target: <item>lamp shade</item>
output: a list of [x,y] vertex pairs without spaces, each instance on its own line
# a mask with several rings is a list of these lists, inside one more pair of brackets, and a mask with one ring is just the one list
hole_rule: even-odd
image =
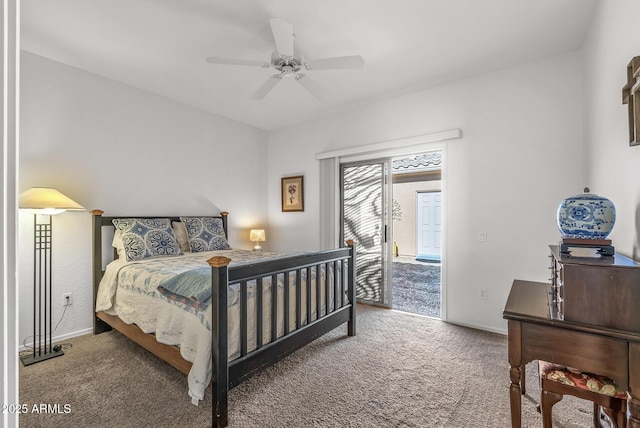
[[250,231],[250,241],[255,242],[263,242],[266,240],[265,231],[263,230],[258,229],[254,229]]
[[38,210],[45,214],[57,214],[69,210],[77,210],[75,211],[85,210],[85,208],[60,192],[52,188],[34,187],[24,192],[19,195],[19,208],[24,209]]

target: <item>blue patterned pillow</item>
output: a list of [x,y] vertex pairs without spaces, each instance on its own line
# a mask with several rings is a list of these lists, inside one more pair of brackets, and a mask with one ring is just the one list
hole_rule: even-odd
[[120,231],[125,250],[126,261],[140,260],[148,257],[161,256],[173,256],[183,254],[178,245],[169,219],[121,218],[123,219],[113,219],[114,226]]
[[213,217],[180,217],[180,219],[185,225],[187,232],[190,247],[192,252],[198,252],[216,250],[222,250],[231,249],[227,241],[223,226],[222,219]]

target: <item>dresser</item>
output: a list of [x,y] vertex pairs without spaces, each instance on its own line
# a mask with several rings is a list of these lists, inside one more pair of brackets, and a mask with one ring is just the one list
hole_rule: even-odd
[[515,280],[513,284],[502,316],[508,321],[508,353],[510,386],[509,390],[512,428],[521,428],[522,391],[521,386],[524,365],[535,360],[544,360],[607,376],[615,380],[619,387],[628,390],[629,428],[640,428],[640,332],[614,329],[558,319],[553,314],[553,305],[549,305],[550,285],[546,283]]
[[550,283],[514,280],[502,315],[508,322],[508,349],[510,388],[511,427],[521,428],[521,385],[524,365],[535,360],[545,360],[609,377],[615,380],[619,387],[628,391],[629,428],[640,428],[640,264],[621,255],[597,257],[577,257],[560,251],[559,246],[551,246],[550,262],[551,278]]
[[555,317],[568,321],[628,331],[640,332],[640,264],[622,255],[594,257],[577,257],[561,252],[558,245],[550,245],[551,273],[551,302]]

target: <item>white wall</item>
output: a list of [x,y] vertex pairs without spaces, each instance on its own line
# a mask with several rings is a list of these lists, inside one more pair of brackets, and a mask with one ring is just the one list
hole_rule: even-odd
[[[252,248],[248,240],[249,228],[267,227],[267,201],[264,164],[267,140],[265,132],[23,51],[21,64],[20,191],[36,186],[56,188],[88,209],[103,209],[106,215],[216,215],[222,210],[230,212],[230,244],[239,248]],[[68,212],[53,218],[53,316],[55,324],[62,313],[61,293],[72,292],[74,301],[53,337],[62,337],[89,329],[92,325],[91,215],[86,212]],[[21,212],[19,229],[20,315],[20,341],[32,334],[32,304],[33,216]]]
[[[544,281],[548,279],[548,244],[557,243],[560,236],[556,226],[556,212],[559,202],[567,196],[581,192],[584,184],[583,175],[581,104],[581,52],[574,52],[466,80],[358,107],[270,133],[268,154],[269,211],[270,233],[279,251],[319,249],[319,165],[315,153],[459,128],[463,130],[463,139],[447,142],[445,170],[446,238],[445,244],[447,301],[447,312],[449,321],[497,331],[507,331],[502,312],[512,280],[516,278]],[[305,213],[281,213],[279,190],[281,176],[304,173],[306,192]],[[487,301],[477,298],[480,288],[487,288]],[[479,231],[486,231],[488,242],[478,242]]]
[[636,259],[640,258],[640,146],[629,147],[628,140],[627,106],[622,104],[622,88],[626,82],[626,66],[633,57],[640,56],[640,26],[637,21],[640,14],[640,2],[633,0],[599,1],[584,47],[584,84],[585,112],[584,129],[589,187],[593,192],[611,199],[615,203],[617,214],[616,224],[610,236],[617,252]]

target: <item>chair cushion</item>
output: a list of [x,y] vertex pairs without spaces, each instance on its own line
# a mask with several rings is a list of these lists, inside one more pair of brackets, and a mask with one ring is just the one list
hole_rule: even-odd
[[556,382],[593,392],[626,400],[627,398],[627,392],[618,388],[614,381],[607,377],[580,371],[572,368],[543,361],[539,361],[539,367],[540,377],[550,381]]

